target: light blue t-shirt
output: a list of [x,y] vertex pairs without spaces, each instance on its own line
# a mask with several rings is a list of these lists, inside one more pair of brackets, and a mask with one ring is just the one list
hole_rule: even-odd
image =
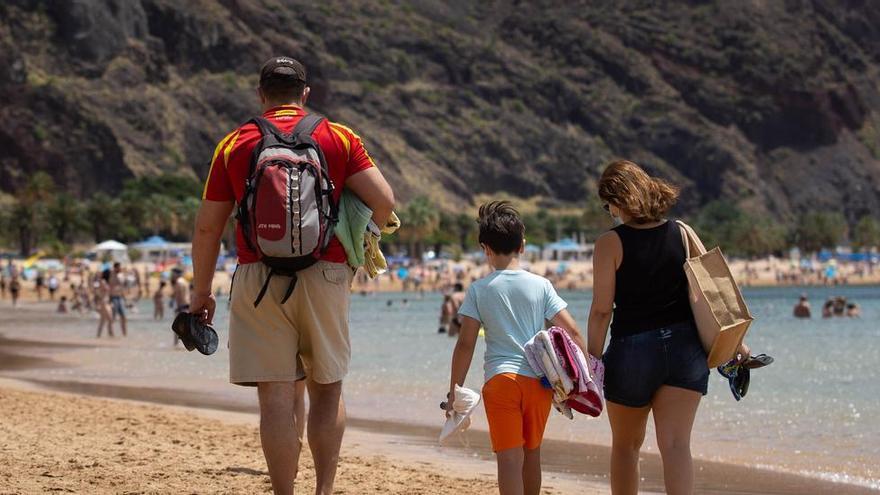
[[559,297],[549,280],[524,270],[498,270],[471,285],[459,310],[460,315],[479,320],[485,329],[486,348],[484,365],[485,381],[500,373],[512,373],[537,378],[527,361],[523,349],[524,344],[545,327],[545,320],[549,320],[567,307],[567,303]]

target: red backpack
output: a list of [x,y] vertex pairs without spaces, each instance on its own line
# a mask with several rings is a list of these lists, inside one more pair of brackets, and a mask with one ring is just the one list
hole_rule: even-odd
[[297,281],[296,273],[316,263],[327,250],[338,216],[338,205],[333,199],[334,187],[323,152],[311,135],[324,118],[307,113],[297,124],[290,134],[284,134],[265,118],[256,117],[250,121],[256,125],[262,136],[253,151],[244,196],[238,207],[237,217],[240,221],[247,246],[257,253],[259,260],[270,268],[269,274],[254,303],[255,308],[264,296],[273,275],[291,277],[291,282],[281,302],[283,304],[290,298]]

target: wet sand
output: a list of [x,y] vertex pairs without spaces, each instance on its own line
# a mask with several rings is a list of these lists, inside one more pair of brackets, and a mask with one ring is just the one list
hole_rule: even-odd
[[[345,464],[352,467],[356,478],[364,462],[371,466],[368,470],[389,469],[417,458],[438,471],[470,475],[479,474],[480,490],[471,493],[485,493],[494,490],[491,480],[492,456],[487,433],[478,431],[468,432],[466,438],[469,445],[447,448],[444,455],[437,454],[435,428],[383,421],[379,419],[349,418],[346,446],[351,435],[370,435],[369,442],[359,442],[358,456]],[[2,403],[24,401],[24,405],[8,405],[23,410],[41,410],[42,401],[50,403],[58,397],[44,390],[62,391],[83,399],[82,408],[105,408],[92,404],[86,396],[111,397],[175,406],[246,413],[249,418],[255,418],[256,408],[210,393],[196,393],[168,388],[101,384],[72,380],[65,381],[29,379],[30,386],[39,391],[39,399],[13,393],[8,382],[0,384]],[[868,488],[842,484],[784,473],[707,461],[695,461],[697,493],[758,493],[781,494],[830,493],[848,494],[877,493]],[[606,490],[610,448],[602,446],[553,440],[544,442],[542,453],[547,478],[556,480],[548,485],[564,493],[571,493],[577,486],[577,493],[600,493]],[[83,344],[0,338],[0,371],[64,365],[49,359],[27,355],[28,350],[41,347],[76,348]],[[29,421],[61,425],[61,431],[52,434],[87,438],[99,434],[96,444],[89,440],[78,449],[87,450],[103,441],[101,420],[91,422],[96,431],[81,431],[81,423],[68,423],[64,418],[24,418],[21,428],[39,428],[39,425],[27,426]],[[265,468],[259,450],[259,442],[243,450],[254,450],[243,454],[241,445],[227,445],[221,438],[226,435],[233,439],[245,434],[240,430],[226,430],[218,426],[217,437],[213,441],[225,450],[235,447],[234,451],[217,454],[220,458],[238,461],[245,454],[257,457],[246,461],[257,466],[247,468],[263,472]],[[422,480],[411,480],[408,473],[384,472],[378,479],[389,479],[390,486],[381,493],[444,493],[454,491],[455,484],[441,485],[439,491],[418,491]],[[662,468],[658,454],[643,453],[641,466],[644,490],[662,492]],[[149,414],[162,416],[164,422],[174,424],[173,408],[152,408]],[[236,472],[202,470],[201,474],[222,480]],[[395,492],[393,486],[401,475],[414,491]],[[203,439],[187,437],[191,449],[199,450],[210,447]],[[265,490],[266,484],[244,484],[234,491]],[[343,493],[380,493],[355,489],[355,485],[339,485]],[[127,490],[112,484],[97,488],[121,492]],[[33,489],[47,490],[56,485],[33,485]],[[155,493],[177,491],[171,484]],[[482,460],[478,467],[467,464],[468,459]],[[164,472],[166,465],[159,463],[154,466],[157,472]],[[58,461],[60,453],[42,454]],[[112,469],[105,474],[110,480],[115,479]],[[6,446],[9,438],[0,438],[0,445]],[[7,429],[17,421],[3,421]],[[169,427],[169,443],[176,433]],[[375,456],[384,457],[376,464],[372,464]],[[393,466],[381,464],[392,458]],[[26,472],[26,466],[18,466],[16,470]],[[117,402],[123,408],[136,406]],[[128,411],[127,415],[148,414]],[[304,474],[311,468],[303,463]],[[7,323],[7,319],[0,316],[0,322]],[[4,410],[0,417],[9,418]]]

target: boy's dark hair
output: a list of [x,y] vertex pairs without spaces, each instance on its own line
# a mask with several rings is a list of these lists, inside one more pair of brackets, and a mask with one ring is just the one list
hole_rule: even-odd
[[507,201],[494,201],[482,205],[479,209],[479,242],[487,246],[497,254],[507,255],[519,251],[523,243],[525,228],[517,210]]

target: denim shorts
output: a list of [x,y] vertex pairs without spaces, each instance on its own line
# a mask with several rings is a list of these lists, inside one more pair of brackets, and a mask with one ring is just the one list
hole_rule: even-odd
[[110,301],[113,315],[114,314],[124,319],[126,315],[125,310],[124,299],[120,296],[111,296]]
[[631,407],[644,407],[650,404],[656,391],[664,385],[696,391],[703,395],[707,394],[709,372],[706,355],[693,322],[683,322],[656,329],[622,337],[613,337],[602,359],[606,368],[604,386],[605,400]]

